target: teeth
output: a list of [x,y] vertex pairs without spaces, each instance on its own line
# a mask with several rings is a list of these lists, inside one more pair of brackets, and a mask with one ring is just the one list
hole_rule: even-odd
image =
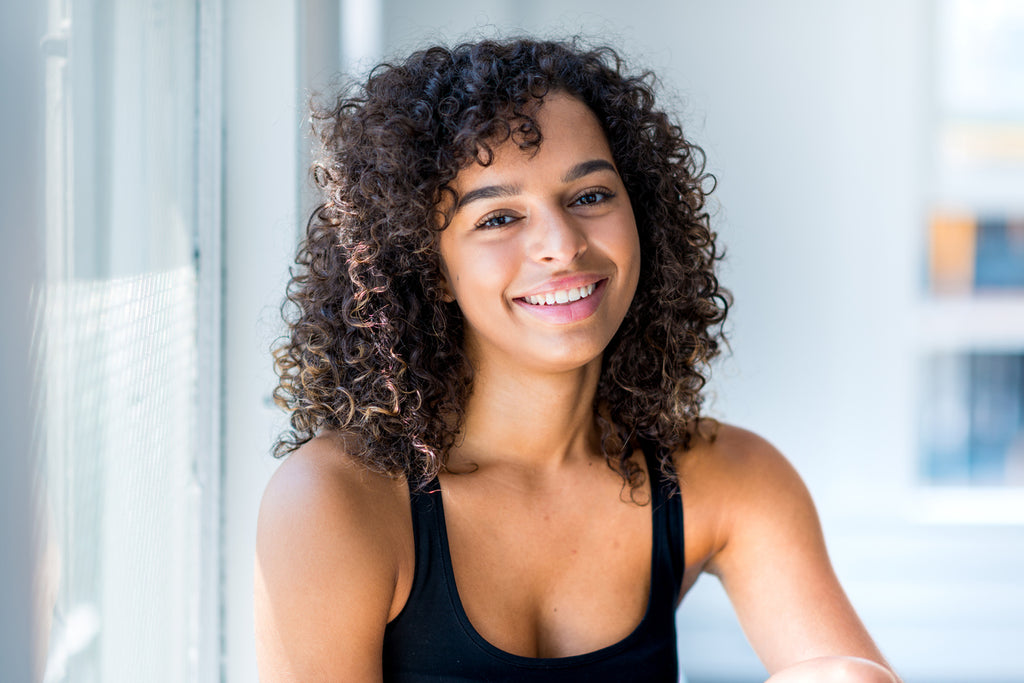
[[542,294],[524,297],[527,302],[534,305],[548,305],[563,304],[576,301],[589,296],[596,290],[596,283],[581,287],[555,291]]

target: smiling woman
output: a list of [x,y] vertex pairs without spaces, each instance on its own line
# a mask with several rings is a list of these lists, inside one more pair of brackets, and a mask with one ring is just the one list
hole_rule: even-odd
[[366,84],[317,116],[324,149],[315,173],[325,198],[310,221],[290,290],[290,337],[277,351],[278,401],[291,412],[291,430],[277,446],[288,457],[268,484],[260,514],[257,551],[256,609],[261,677],[269,681],[669,681],[678,678],[674,609],[702,572],[718,575],[774,681],[895,681],[831,571],[813,504],[798,476],[779,453],[756,435],[700,415],[707,365],[717,354],[729,299],[713,271],[719,255],[704,206],[707,184],[702,154],[656,105],[649,77],[625,75],[614,51],[563,43],[517,40],[432,48],[375,70]]
[[474,165],[461,170],[451,187],[461,199],[448,227],[440,233],[439,248],[447,292],[457,303],[465,324],[464,343],[475,371],[487,373],[486,364],[497,363],[564,371],[593,364],[599,373],[601,354],[618,329],[634,297],[640,270],[639,240],[631,204],[599,122],[584,103],[564,93],[552,93],[534,114],[546,142],[528,155],[513,144],[499,145],[489,166]]

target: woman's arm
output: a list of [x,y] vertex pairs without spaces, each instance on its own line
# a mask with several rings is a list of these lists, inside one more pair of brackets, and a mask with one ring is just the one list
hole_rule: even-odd
[[767,442],[750,432],[723,425],[704,466],[712,471],[709,478],[720,500],[719,546],[705,569],[721,579],[749,641],[772,675],[771,683],[803,681],[897,681],[855,612],[831,567],[815,507],[800,477],[784,457]]
[[898,679],[889,668],[873,661],[855,657],[833,656],[806,660],[775,673],[765,683],[899,683]]
[[257,535],[255,602],[257,654],[261,682],[270,683],[331,681],[378,682],[382,679],[381,653],[385,626],[392,613],[401,576],[412,575],[403,565],[409,561],[400,550],[405,539],[412,548],[407,495],[404,485],[364,471],[346,459],[336,440],[320,438],[303,446],[285,461],[271,479],[261,505]]

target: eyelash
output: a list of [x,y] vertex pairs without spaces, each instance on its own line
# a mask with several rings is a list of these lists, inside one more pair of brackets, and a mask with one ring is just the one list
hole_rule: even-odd
[[577,204],[583,199],[587,197],[597,196],[601,196],[604,198],[594,201],[578,205],[584,206],[588,206],[601,203],[609,200],[615,196],[613,192],[602,188],[591,188],[580,193],[572,203]]
[[505,227],[510,221],[495,225],[487,225],[491,222],[500,219],[515,219],[513,215],[501,211],[497,211],[487,215],[481,221],[476,224],[475,228],[480,229],[495,229]]
[[[615,194],[609,190],[598,188],[594,188],[585,190],[577,195],[570,205],[587,206],[591,206],[605,202],[613,198]],[[506,226],[517,217],[504,211],[498,211],[487,215],[476,224],[475,228],[484,230],[501,228]],[[600,197],[592,201],[581,203],[584,198],[589,198],[591,197]],[[509,219],[508,221],[497,224],[489,224],[499,219]]]

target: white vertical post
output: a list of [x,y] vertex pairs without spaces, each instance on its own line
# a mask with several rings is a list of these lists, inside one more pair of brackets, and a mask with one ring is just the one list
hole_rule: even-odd
[[279,308],[284,296],[288,265],[294,255],[297,195],[300,174],[297,168],[296,140],[300,117],[297,105],[298,8],[296,0],[224,0],[224,184],[223,207],[225,225],[222,251],[225,277],[223,302],[224,450],[225,457],[223,470],[225,655],[224,679],[231,682],[256,681],[253,605],[255,526],[262,491],[276,464],[269,455],[273,440],[283,424],[283,413],[272,404],[271,393],[275,383],[270,349],[281,330]]
[[374,66],[381,59],[383,38],[383,9],[381,0],[341,0],[341,67],[347,74],[362,75]]
[[224,213],[222,197],[223,175],[223,80],[224,0],[200,0],[198,4],[197,69],[196,214],[197,280],[197,415],[193,481],[198,501],[199,566],[191,568],[194,588],[191,613],[190,680],[211,683],[223,680],[222,642],[224,625],[222,496],[224,375],[223,370],[223,306],[224,270],[222,246]]

